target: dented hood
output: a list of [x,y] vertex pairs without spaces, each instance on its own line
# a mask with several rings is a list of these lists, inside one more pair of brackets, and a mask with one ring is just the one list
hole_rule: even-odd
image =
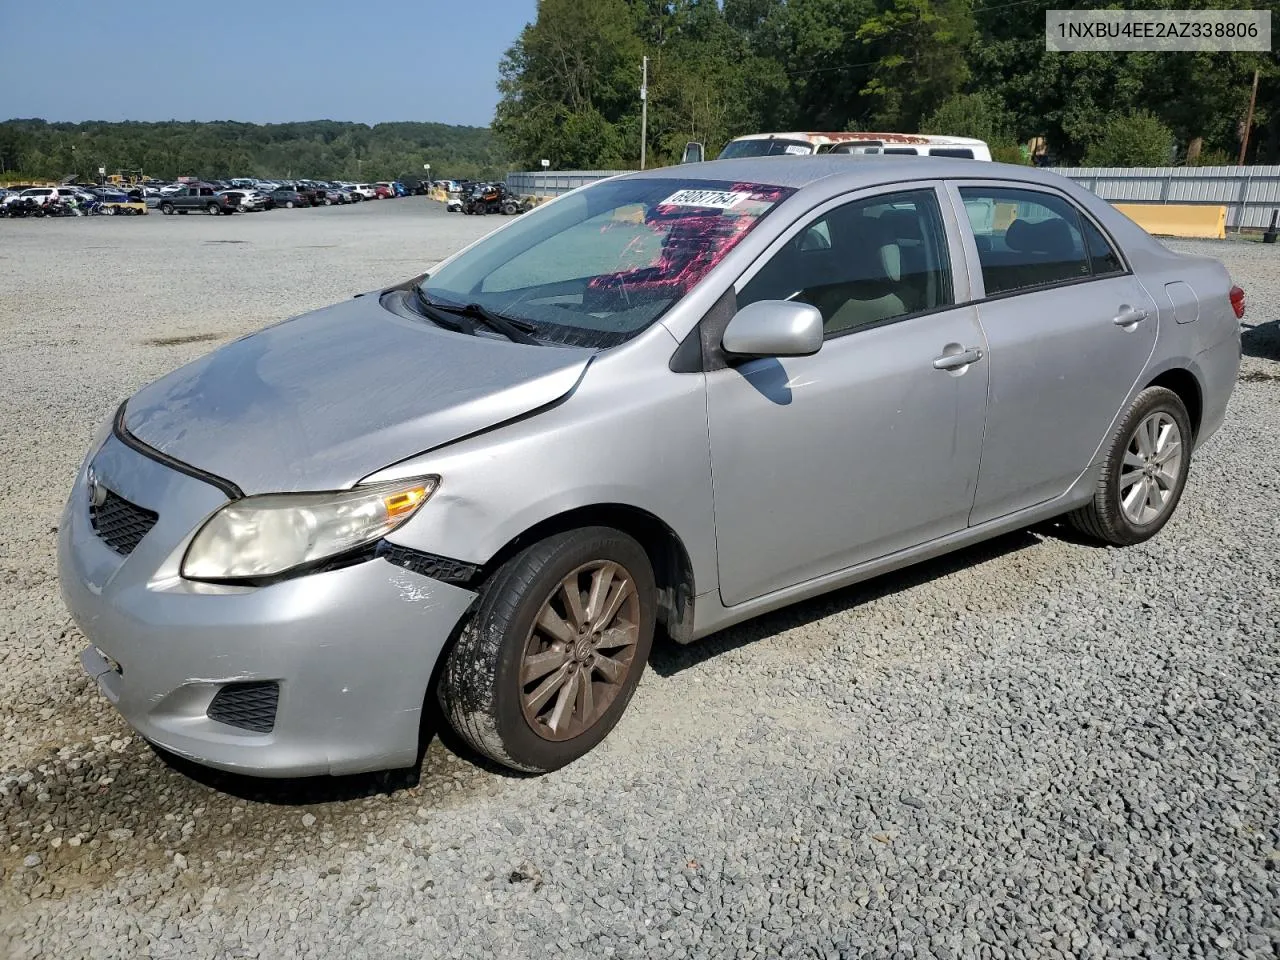
[[592,354],[586,349],[523,345],[444,330],[425,320],[411,320],[390,311],[371,294],[275,325],[226,345],[146,387],[127,402],[124,425],[133,436],[170,457],[236,483],[246,494],[346,488],[382,467],[550,404],[574,389]]

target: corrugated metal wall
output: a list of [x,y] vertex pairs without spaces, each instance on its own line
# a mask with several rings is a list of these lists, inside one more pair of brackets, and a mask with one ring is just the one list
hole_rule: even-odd
[[513,172],[507,174],[506,182],[509,190],[521,196],[556,196],[595,181],[630,171],[616,170],[598,171]]
[[1280,208],[1280,166],[1207,166],[1203,167],[1130,168],[1054,168],[1055,172],[1070,178],[1108,201],[1119,202],[1194,203],[1222,205],[1227,206],[1227,228],[1233,230],[1242,227],[1267,227],[1272,211]]
[[[1072,179],[1108,201],[1170,203],[1199,203],[1225,205],[1228,209],[1227,228],[1233,230],[1243,227],[1262,228],[1269,224],[1272,211],[1280,208],[1280,166],[1208,166],[1202,167],[1130,168],[1054,168],[1055,172]],[[507,186],[519,195],[555,196],[591,182],[629,171],[606,170],[598,171],[512,172],[507,177]]]

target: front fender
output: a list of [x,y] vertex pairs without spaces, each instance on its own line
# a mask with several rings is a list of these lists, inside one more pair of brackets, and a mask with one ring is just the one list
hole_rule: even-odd
[[401,545],[482,566],[519,535],[546,520],[578,508],[617,504],[650,513],[669,526],[684,544],[700,592],[717,589],[715,539],[704,375],[672,373],[666,363],[676,344],[663,327],[656,326],[625,348],[596,356],[575,392],[562,402],[526,418],[420,456],[369,476],[364,483],[435,473],[442,478],[436,493],[414,518],[387,538]]

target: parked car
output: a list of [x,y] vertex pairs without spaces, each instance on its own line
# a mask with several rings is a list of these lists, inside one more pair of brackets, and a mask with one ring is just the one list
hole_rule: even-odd
[[269,204],[274,205],[270,197],[253,189],[239,189],[222,191],[223,195],[234,201],[236,207],[243,212],[257,212],[269,209]]
[[57,187],[34,187],[26,188],[10,199],[15,199],[16,197],[29,198],[42,206],[55,201],[64,202],[73,199],[83,188],[72,186],[59,186]]
[[[930,156],[984,160],[992,160],[989,146],[984,141],[973,138],[938,135],[864,132],[786,132],[752,134],[736,138],[728,143],[719,154],[719,159],[755,157],[776,155],[801,156],[826,153],[843,154]],[[701,145],[690,143],[688,147],[697,147],[696,154],[699,159],[702,153]]]
[[376,199],[382,199],[394,197],[394,192],[388,183],[377,183],[372,186]]
[[238,208],[238,197],[226,192],[220,192],[210,184],[184,184],[181,190],[162,197],[159,207],[162,214],[171,215],[176,213],[185,214],[194,210],[214,215],[220,214],[229,215],[234,214]]
[[417,278],[243,336],[140,390],[98,429],[57,529],[61,593],[88,642],[81,663],[144,738],[209,766],[269,775],[340,773],[414,764],[429,696],[474,750],[518,771],[550,771],[585,754],[615,726],[641,677],[657,626],[683,644],[765,611],[1064,514],[1086,536],[1118,546],[1143,542],[1161,530],[1182,497],[1193,452],[1220,428],[1239,371],[1244,295],[1216,260],[1173,253],[1088,190],[1044,170],[942,158],[812,158],[721,161],[639,172],[589,185],[516,219]]
[[269,195],[275,205],[291,209],[298,207],[311,206],[310,198],[294,189],[282,187],[272,191]]
[[375,188],[370,184],[359,184],[352,187],[352,191],[364,200],[378,199]]
[[341,187],[331,186],[324,189],[324,205],[343,204],[353,202],[350,193]]

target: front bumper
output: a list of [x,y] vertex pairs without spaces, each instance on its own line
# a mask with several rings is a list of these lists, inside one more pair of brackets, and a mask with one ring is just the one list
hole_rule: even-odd
[[[218,769],[264,776],[340,774],[413,765],[417,756],[421,711],[438,655],[475,596],[471,591],[427,578],[379,558],[262,587],[235,587],[187,582],[177,572],[188,542],[203,520],[227,499],[219,489],[152,460],[111,436],[91,460],[98,481],[122,498],[158,514],[158,519],[129,556],[121,556],[96,535],[89,517],[86,463],[77,477],[58,532],[59,577],[64,601],[90,644],[81,663],[129,723],[144,737],[179,755]],[[271,732],[259,733],[211,719],[205,712],[223,686],[254,681],[273,681],[279,684],[278,704]]]

